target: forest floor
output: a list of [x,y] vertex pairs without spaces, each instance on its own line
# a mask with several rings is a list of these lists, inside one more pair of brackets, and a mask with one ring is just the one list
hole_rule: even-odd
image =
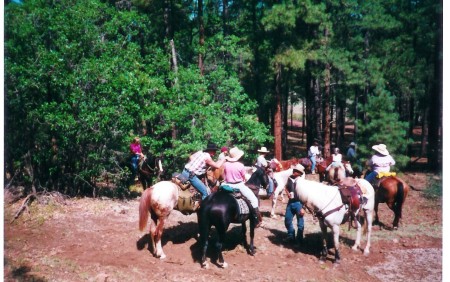
[[[44,205],[33,202],[28,211],[15,220],[13,219],[22,201],[4,205],[4,281],[197,281],[394,281],[442,281],[443,277],[443,212],[442,198],[426,198],[426,188],[441,180],[438,176],[424,172],[406,172],[400,176],[412,187],[406,201],[399,230],[392,230],[393,214],[384,203],[380,205],[380,219],[383,225],[373,227],[370,256],[364,256],[361,251],[351,251],[356,232],[345,225],[341,226],[341,264],[334,264],[331,258],[321,265],[318,260],[321,244],[319,223],[309,214],[305,214],[305,241],[301,246],[285,243],[286,233],[283,216],[286,204],[279,200],[276,212],[279,217],[275,219],[269,217],[271,204],[268,199],[261,201],[261,210],[264,215],[262,227],[255,230],[256,255],[249,256],[239,241],[240,225],[231,225],[227,233],[224,257],[230,267],[223,269],[212,263],[209,269],[202,269],[199,262],[200,249],[197,243],[197,219],[195,214],[184,215],[174,210],[170,216],[163,235],[163,248],[168,258],[163,260],[153,257],[146,247],[142,248],[142,243],[148,242],[148,230],[138,231],[138,212],[139,198],[116,200],[108,198],[79,198],[67,199],[63,202],[50,202]],[[307,179],[319,180],[317,175],[307,175]],[[214,261],[211,250],[208,254],[208,260]],[[329,235],[330,248],[333,241]]]

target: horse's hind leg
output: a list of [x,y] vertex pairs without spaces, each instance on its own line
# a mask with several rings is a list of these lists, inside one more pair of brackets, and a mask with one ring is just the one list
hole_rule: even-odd
[[320,259],[320,263],[324,263],[326,260],[328,254],[327,243],[327,227],[321,220],[320,222],[320,226],[322,233],[322,237],[323,247],[320,256],[319,261]]
[[154,234],[156,249],[156,251],[155,256],[161,259],[165,259],[166,257],[165,253],[163,251],[161,241],[163,231],[165,223],[165,217],[159,219]]
[[223,268],[227,268],[228,266],[228,265],[224,260],[223,256],[222,251],[223,244],[225,241],[226,228],[222,227],[216,226],[217,233],[218,235],[218,239],[216,245],[216,247],[218,251],[218,265]]
[[[340,226],[338,225],[333,225],[332,230],[333,230],[333,234],[335,251],[335,263],[340,263],[341,258],[340,257],[340,253],[339,249],[340,245],[339,240]],[[359,227],[359,234],[361,230]],[[360,234],[359,235],[360,237]]]

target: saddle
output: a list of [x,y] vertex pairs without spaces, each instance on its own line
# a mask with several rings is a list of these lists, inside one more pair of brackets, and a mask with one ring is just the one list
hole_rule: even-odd
[[177,205],[173,208],[184,214],[190,214],[196,212],[199,207],[199,203],[201,200],[202,196],[190,183],[188,178],[184,177],[181,173],[174,173],[172,176],[172,182],[178,186],[179,194]]
[[356,224],[359,219],[359,214],[355,213],[367,202],[367,198],[363,197],[363,192],[357,181],[353,179],[346,179],[338,184],[339,190],[343,204],[348,206],[348,210],[344,217],[342,223],[348,222],[349,218],[353,219],[349,223],[349,231],[353,222]]
[[387,177],[396,176],[396,172],[379,172],[376,177],[372,182],[374,188],[378,188],[380,185]]
[[238,203],[239,209],[239,215],[242,217],[246,215],[250,214],[250,207],[251,205],[248,199],[244,196],[242,194],[239,189],[226,185],[220,185],[219,190],[225,191],[229,193],[235,198]]

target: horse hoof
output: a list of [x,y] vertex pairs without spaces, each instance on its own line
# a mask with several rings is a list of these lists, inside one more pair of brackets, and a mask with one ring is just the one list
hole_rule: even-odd
[[163,254],[160,256],[159,257],[160,260],[163,260],[167,257],[165,256],[167,255]]
[[364,256],[369,256],[370,252],[371,251],[364,251]]
[[207,262],[205,262],[201,264],[202,268],[207,269],[209,269],[209,263]]
[[273,214],[272,213],[270,217],[273,219],[277,219],[279,217],[277,215]]
[[222,268],[227,268],[228,266],[229,265],[225,262],[224,261],[221,265],[219,262],[219,266]]

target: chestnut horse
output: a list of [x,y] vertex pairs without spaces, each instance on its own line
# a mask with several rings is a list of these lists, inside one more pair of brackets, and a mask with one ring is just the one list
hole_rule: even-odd
[[394,212],[393,228],[394,230],[398,229],[399,222],[402,217],[402,209],[410,188],[403,180],[395,176],[388,176],[380,178],[378,185],[375,185],[375,223],[380,224],[378,216],[378,203],[386,203],[389,208]]

